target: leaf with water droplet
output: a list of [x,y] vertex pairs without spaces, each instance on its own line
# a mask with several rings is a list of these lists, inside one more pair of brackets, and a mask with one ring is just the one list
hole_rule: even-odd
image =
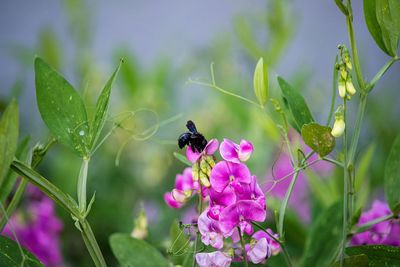
[[51,132],[60,142],[69,147],[81,156],[87,156],[89,152],[89,135],[80,136],[79,134],[82,130],[85,134],[89,132],[89,127],[86,110],[83,101],[80,96],[70,83],[60,74],[54,69],[42,60],[38,56],[35,60],[35,71],[36,93],[39,110],[43,120]]
[[96,109],[95,116],[93,122],[91,126],[91,133],[90,148],[93,149],[97,142],[105,123],[108,109],[109,105],[109,101],[112,87],[121,66],[122,59],[119,64],[110,78],[103,89],[97,101],[96,105]]
[[330,127],[320,125],[316,123],[310,123],[308,124],[304,124],[301,130],[301,134],[303,139],[305,143],[322,157],[327,155],[334,149],[335,145],[335,138],[332,136]]

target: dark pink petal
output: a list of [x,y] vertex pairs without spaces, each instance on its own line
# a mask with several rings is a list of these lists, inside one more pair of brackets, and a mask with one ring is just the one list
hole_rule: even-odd
[[250,141],[245,140],[241,140],[238,155],[239,160],[243,162],[248,160],[250,157],[253,151],[254,150],[253,145]]
[[240,163],[239,158],[238,151],[239,153],[239,146],[232,141],[228,139],[224,139],[220,146],[220,153],[222,157],[224,160],[236,163]]
[[218,148],[219,143],[217,139],[211,139],[207,144],[204,150],[206,155],[213,155]]
[[178,202],[172,197],[172,193],[170,192],[168,192],[164,194],[164,200],[168,206],[170,206],[172,208],[181,208],[183,204]]
[[234,190],[230,187],[226,187],[222,192],[219,192],[215,191],[211,186],[209,193],[210,191],[210,199],[213,205],[215,204],[220,205],[225,207],[232,204],[236,202],[236,195]]
[[189,161],[193,163],[197,162],[197,160],[201,157],[201,153],[196,152],[192,150],[190,146],[188,146],[186,150],[186,156]]
[[234,204],[227,207],[221,212],[219,216],[219,220],[220,224],[219,225],[223,233],[229,233],[239,224],[240,220],[240,214],[237,208],[236,204]]
[[226,187],[229,183],[230,175],[230,170],[228,166],[228,162],[222,161],[216,164],[212,170],[210,176],[210,182],[213,189],[218,192],[222,192]]
[[245,164],[241,163],[240,164],[230,163],[228,161],[227,165],[231,172],[230,171],[230,176],[232,176],[239,181],[239,182],[248,184],[251,183],[251,176],[250,172],[248,168]]

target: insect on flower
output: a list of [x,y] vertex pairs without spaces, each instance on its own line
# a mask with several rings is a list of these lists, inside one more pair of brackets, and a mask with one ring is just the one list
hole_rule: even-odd
[[207,144],[207,141],[203,135],[197,131],[196,127],[193,121],[189,120],[186,125],[189,131],[180,135],[178,141],[179,148],[181,149],[187,145],[191,147],[192,151],[200,153],[203,151]]

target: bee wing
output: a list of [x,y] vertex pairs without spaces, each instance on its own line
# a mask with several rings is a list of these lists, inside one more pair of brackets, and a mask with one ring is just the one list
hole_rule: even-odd
[[193,121],[189,120],[190,121],[187,121],[186,127],[188,128],[190,132],[195,133],[197,133],[197,130],[195,125]]

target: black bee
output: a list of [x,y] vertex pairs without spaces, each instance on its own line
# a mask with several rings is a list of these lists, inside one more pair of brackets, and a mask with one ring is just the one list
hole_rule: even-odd
[[187,145],[191,147],[191,149],[195,152],[201,153],[204,149],[207,144],[207,141],[203,135],[197,131],[195,124],[190,120],[188,120],[186,126],[189,131],[180,135],[178,141],[179,148],[181,149]]

